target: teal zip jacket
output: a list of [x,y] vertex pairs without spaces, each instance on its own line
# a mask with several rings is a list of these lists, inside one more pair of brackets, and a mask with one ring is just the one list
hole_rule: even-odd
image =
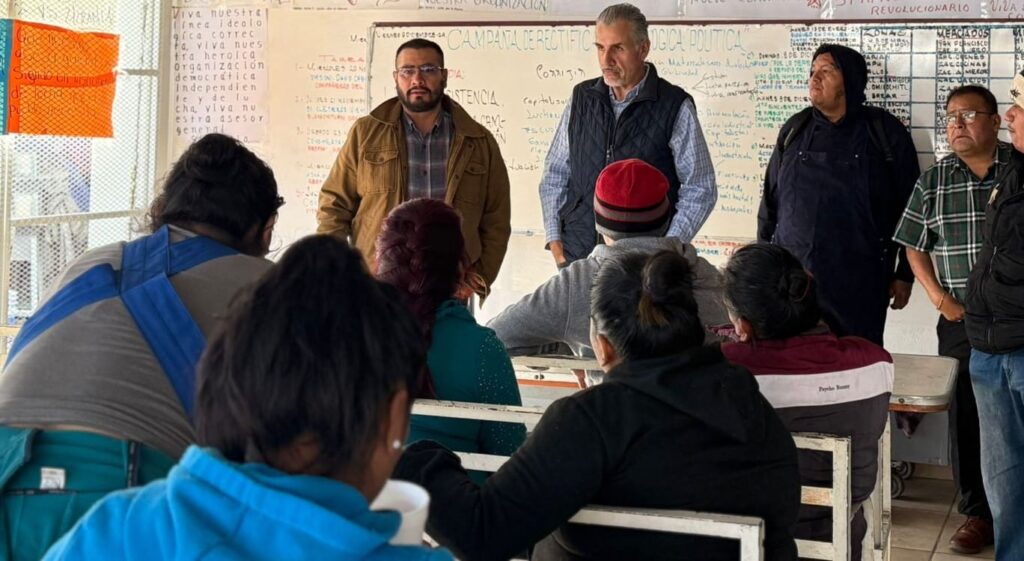
[[309,559],[326,560],[450,561],[453,557],[445,550],[433,550],[418,546],[392,546],[387,543],[401,525],[398,513],[370,511],[366,500],[357,490],[338,481],[322,477],[289,475],[262,464],[237,464],[226,461],[214,451],[191,446],[166,480],[110,495],[98,503],[76,526],[50,549],[44,559],[50,561],[102,559],[112,561],[135,559],[189,561],[193,560],[216,561]]
[[[512,364],[504,346],[491,329],[480,326],[466,308],[459,301],[449,300],[439,306],[432,332],[432,341],[428,353],[427,361],[438,399],[504,405],[521,405],[521,399]],[[408,443],[424,440],[434,440],[455,451],[493,454],[509,456],[525,441],[526,431],[522,424],[453,419],[412,415]]]

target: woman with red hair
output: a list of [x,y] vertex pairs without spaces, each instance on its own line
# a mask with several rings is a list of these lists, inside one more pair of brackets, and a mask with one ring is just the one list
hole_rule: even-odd
[[[398,206],[388,215],[376,243],[377,278],[396,287],[418,320],[430,343],[426,371],[421,374],[415,397],[521,406],[521,400],[511,363],[504,346],[491,329],[479,325],[463,304],[483,282],[471,269],[461,229],[461,218],[453,208],[438,199],[416,199]],[[509,455],[517,449],[525,438],[525,428],[520,424],[412,416],[409,441],[434,440],[455,451]]]

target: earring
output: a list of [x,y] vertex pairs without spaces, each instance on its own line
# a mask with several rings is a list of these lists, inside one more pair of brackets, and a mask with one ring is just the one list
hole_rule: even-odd
[[392,448],[395,450],[400,450],[402,447],[402,443],[399,439],[395,439],[392,443]]

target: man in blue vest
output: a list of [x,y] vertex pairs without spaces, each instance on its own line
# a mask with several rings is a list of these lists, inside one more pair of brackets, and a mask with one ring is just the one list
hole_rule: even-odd
[[809,81],[809,96],[812,106],[794,115],[783,126],[767,169],[758,217],[757,238],[789,249],[815,277],[821,302],[841,324],[832,326],[846,335],[860,336],[882,346],[887,307],[900,310],[908,302],[914,277],[903,251],[891,238],[920,172],[916,151],[908,130],[897,118],[883,109],[866,106],[867,64],[862,54],[842,45],[823,44],[814,53]]
[[645,62],[650,49],[646,18],[638,8],[629,4],[617,4],[605,8],[596,19],[595,46],[603,76],[576,85],[556,131],[546,158],[543,177],[539,188],[548,248],[559,268],[588,256],[598,241],[594,220],[593,200],[596,178],[609,163],[626,159],[641,159],[659,170],[670,180],[669,198],[674,213],[666,236],[691,241],[715,206],[717,195],[713,166],[691,96],[682,89],[660,78],[654,66]]
[[23,326],[10,350],[0,385],[0,557],[6,561],[36,560],[99,499],[109,492],[162,478],[195,437],[190,419],[194,392],[193,371],[209,334],[215,329],[235,293],[271,267],[265,256],[281,202],[271,168],[233,138],[213,133],[194,143],[175,164],[150,211],[152,234],[127,242],[92,249],[72,263],[53,293]]

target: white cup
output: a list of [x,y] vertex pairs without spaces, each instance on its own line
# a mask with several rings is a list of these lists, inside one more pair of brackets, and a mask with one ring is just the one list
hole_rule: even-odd
[[423,541],[423,535],[428,515],[430,498],[428,492],[422,487],[411,482],[395,480],[388,480],[382,490],[370,505],[370,509],[376,511],[397,511],[401,516],[401,524],[397,532],[388,542],[393,545],[421,545]]

